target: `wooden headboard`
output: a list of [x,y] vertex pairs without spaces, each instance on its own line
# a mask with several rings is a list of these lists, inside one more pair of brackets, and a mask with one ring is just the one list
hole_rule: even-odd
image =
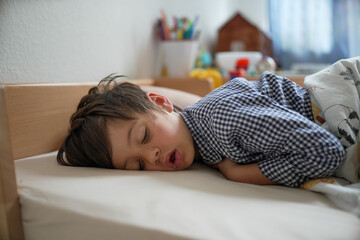
[[33,155],[54,151],[61,145],[61,139],[65,138],[69,117],[76,108],[77,103],[83,95],[85,95],[89,88],[97,84],[95,83],[83,83],[81,84],[9,84],[3,85],[0,89],[0,133],[0,175],[1,191],[0,195],[1,205],[0,209],[1,213],[0,239],[22,239],[23,235],[20,209],[18,203],[17,188],[13,160]]
[[[75,110],[80,98],[86,94],[91,87],[96,85],[98,82],[83,82],[79,83],[52,83],[46,84],[42,83],[26,84],[4,84],[0,85],[0,239],[23,239],[23,233],[21,215],[17,191],[17,187],[14,164],[14,160],[26,157],[54,151],[58,149],[66,135],[69,123],[69,119],[71,115]],[[126,80],[142,86],[149,85],[167,87],[190,92],[203,96],[212,90],[212,82],[209,80],[202,81],[186,78],[181,79],[150,79]]]

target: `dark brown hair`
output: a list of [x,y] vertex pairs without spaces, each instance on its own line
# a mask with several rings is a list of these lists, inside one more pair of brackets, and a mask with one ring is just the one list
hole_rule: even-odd
[[135,114],[150,113],[150,110],[159,110],[158,106],[146,99],[146,93],[138,86],[128,82],[122,82],[116,81],[125,77],[121,75],[110,75],[99,82],[97,86],[90,89],[87,95],[83,97],[78,105],[76,112],[71,115],[70,122],[70,127],[67,135],[57,154],[57,160],[61,165],[89,167],[114,168],[111,159],[111,151],[107,134],[107,121],[110,119],[115,119],[130,120],[135,119]]

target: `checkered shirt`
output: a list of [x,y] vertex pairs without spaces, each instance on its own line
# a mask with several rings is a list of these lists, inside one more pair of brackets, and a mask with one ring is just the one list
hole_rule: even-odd
[[267,178],[280,184],[295,187],[312,178],[326,177],[333,174],[344,158],[344,150],[337,138],[327,131],[314,123],[313,120],[309,96],[306,90],[286,78],[277,76],[271,73],[266,72],[256,81],[250,81],[240,78],[233,79],[221,87],[214,90],[198,102],[184,109],[181,114],[199,149],[203,162],[210,165],[216,164],[224,158],[228,158],[240,164],[257,163],[261,171]]

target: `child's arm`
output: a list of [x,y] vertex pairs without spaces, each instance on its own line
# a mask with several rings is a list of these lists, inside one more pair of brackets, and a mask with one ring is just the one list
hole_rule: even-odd
[[259,168],[257,163],[241,165],[227,158],[225,158],[219,163],[215,165],[214,166],[214,167],[219,169],[222,174],[228,179],[232,181],[246,183],[262,185],[276,184],[276,183],[270,180],[263,175]]

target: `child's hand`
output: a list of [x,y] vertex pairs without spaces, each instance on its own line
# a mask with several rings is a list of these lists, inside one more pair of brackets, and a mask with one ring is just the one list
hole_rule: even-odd
[[232,181],[247,183],[263,185],[268,184],[276,184],[276,183],[270,180],[263,175],[260,170],[257,163],[248,164],[242,165],[235,162],[228,158],[225,158],[220,162],[212,166],[215,168],[218,168],[223,175],[228,179]]

